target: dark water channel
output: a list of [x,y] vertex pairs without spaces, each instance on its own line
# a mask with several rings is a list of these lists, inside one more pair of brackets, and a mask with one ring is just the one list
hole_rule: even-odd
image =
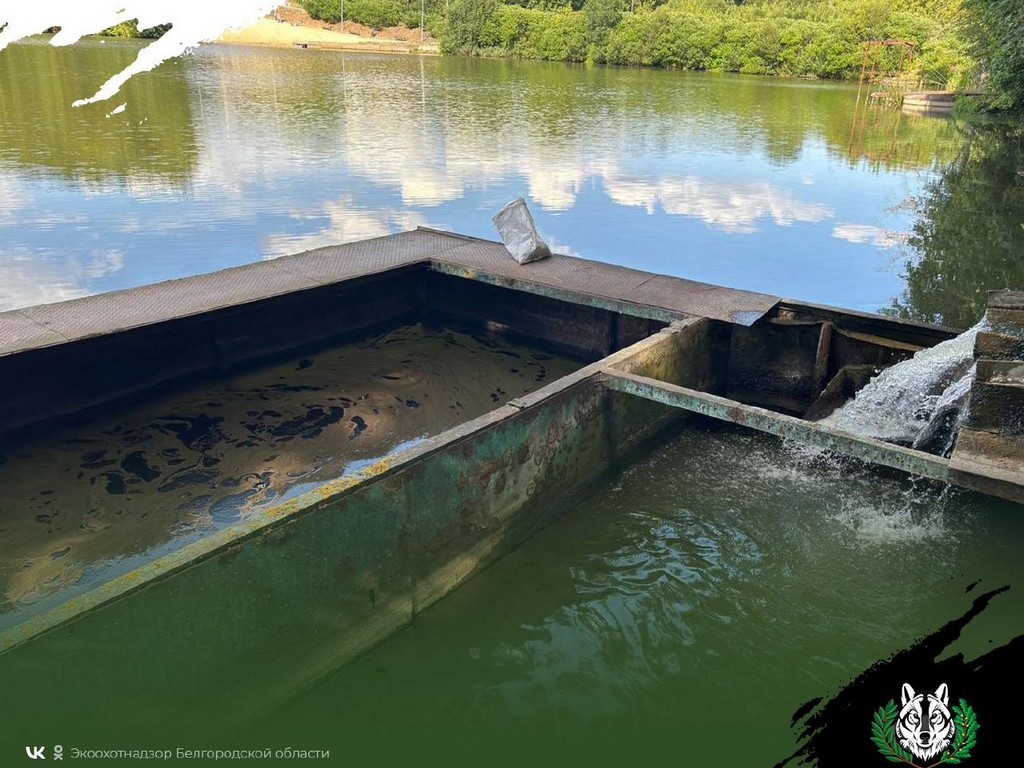
[[[59,50],[37,41],[0,52],[0,310],[65,300],[426,225],[492,238],[490,215],[511,199],[524,194],[556,251],[787,297],[968,327],[982,314],[986,289],[1024,286],[1024,132],[1018,127],[857,110],[855,85],[513,62],[204,47],[126,85],[126,111],[106,117],[113,104],[70,108],[135,55],[136,42],[88,42]],[[654,747],[680,765],[767,765],[794,750],[791,714],[807,700],[834,692],[867,667],[966,611],[971,584],[1013,587],[973,622],[953,650],[972,658],[1024,632],[1023,519],[1017,506],[829,462],[743,432],[694,426],[564,512],[563,518],[374,650],[229,742],[329,747],[338,765],[400,749],[406,756],[447,755],[462,745],[531,751],[548,746],[631,764]],[[0,623],[40,610],[159,551],[231,522],[446,426],[460,422],[571,370],[573,363],[513,347],[490,347],[459,335],[407,329],[175,398],[147,403],[121,415],[0,448]],[[218,720],[211,716],[197,745],[214,745]],[[69,652],[108,657],[117,649],[72,647]]]
[[215,379],[106,413],[75,426],[42,428],[0,440],[0,626],[17,621],[176,546],[248,516],[321,483],[351,473],[385,455],[489,411],[575,369],[574,361],[525,347],[481,341],[463,333],[414,325],[225,379]]

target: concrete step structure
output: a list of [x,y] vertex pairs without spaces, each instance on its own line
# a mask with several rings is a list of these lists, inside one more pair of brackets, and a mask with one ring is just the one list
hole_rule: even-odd
[[991,329],[979,333],[975,343],[976,376],[971,393],[968,419],[960,430],[951,460],[951,468],[1019,482],[1024,475],[1024,291],[1001,290],[989,292],[986,317]]

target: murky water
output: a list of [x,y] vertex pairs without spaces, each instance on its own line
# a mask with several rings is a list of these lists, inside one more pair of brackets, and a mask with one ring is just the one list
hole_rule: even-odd
[[179,545],[321,483],[348,474],[382,456],[482,414],[577,368],[573,361],[525,347],[481,341],[461,333],[416,325],[221,380],[213,380],[105,414],[76,427],[52,428],[0,440],[0,626],[23,619],[28,608],[35,611],[138,564],[157,548]]
[[979,579],[985,590],[1015,584],[971,627],[954,649],[972,658],[1024,632],[1024,595],[1016,593],[1024,571],[1017,551],[1024,529],[1019,507],[813,458],[766,436],[712,425],[694,428],[624,471],[605,487],[566,510],[563,518],[424,614],[412,625],[259,725],[260,737],[296,743],[342,745],[353,754],[391,748],[437,754],[469,744],[506,743],[533,754],[546,746],[576,756],[678,754],[679,764],[770,765],[794,751],[790,717],[806,700],[833,693],[866,668],[963,613],[974,596],[964,591]]
[[894,305],[901,312],[966,328],[980,316],[986,288],[1024,285],[1020,254],[1024,210],[1024,146],[1019,131],[856,108],[856,85],[691,73],[592,68],[529,62],[402,57],[210,46],[132,79],[124,90],[125,112],[107,117],[111,104],[69,107],[133,59],[138,42],[93,40],[60,49],[41,43],[10,46],[0,59],[0,310],[188,275],[426,224],[494,239],[490,216],[512,198],[525,195],[543,233],[558,250],[662,273],[870,311]]

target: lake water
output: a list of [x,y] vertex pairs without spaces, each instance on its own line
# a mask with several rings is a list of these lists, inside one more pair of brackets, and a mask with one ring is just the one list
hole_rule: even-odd
[[985,288],[1024,285],[1020,258],[1024,179],[1014,173],[1024,162],[1020,132],[958,125],[952,121],[857,107],[857,85],[694,73],[616,69],[530,62],[413,57],[208,46],[130,81],[122,95],[108,103],[72,109],[71,102],[87,95],[134,56],[140,42],[91,40],[59,50],[38,39],[0,54],[0,310],[145,284],[425,225],[495,239],[490,215],[519,194],[529,201],[544,236],[562,252],[693,279],[863,310],[893,309],[906,315],[967,327],[981,314]]

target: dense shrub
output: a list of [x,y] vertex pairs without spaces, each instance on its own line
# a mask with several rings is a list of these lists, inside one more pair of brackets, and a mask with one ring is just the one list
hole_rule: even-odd
[[340,13],[341,9],[340,0],[298,0],[298,4],[313,18],[323,20],[334,24],[340,20]]
[[[498,0],[451,0],[439,31],[442,50],[447,53],[464,52],[472,52],[486,45],[484,41],[490,39],[490,27],[499,8]],[[533,13],[544,13],[539,10]]]
[[968,0],[969,7],[978,23],[974,29],[977,47],[991,77],[992,92],[990,96],[991,103],[995,106],[1024,112],[1024,31],[1024,3],[1019,0]]
[[[1021,0],[443,0],[441,0],[429,0],[428,10],[437,23],[427,26],[440,37],[444,51],[545,59],[608,61],[615,64],[717,70],[802,77],[851,78],[859,74],[864,41],[872,39],[910,39],[917,43],[914,67],[929,87],[966,86],[978,69],[973,53],[979,46],[962,3],[972,4],[997,32],[985,35],[981,45],[994,63],[993,78],[1003,81],[1024,80],[1024,36],[1017,34],[1024,6]],[[345,0],[345,17],[376,27],[419,24],[419,0]],[[338,20],[338,0],[298,0],[314,17]],[[1024,104],[1024,83],[1019,100]]]
[[588,43],[594,45],[603,46],[608,38],[610,31],[618,25],[622,17],[622,0],[585,0],[583,7],[584,24]]
[[585,21],[581,14],[572,12],[568,7],[552,13],[513,5],[505,5],[498,7],[482,31],[478,46],[488,49],[489,53],[500,53],[522,58],[567,61],[585,61],[587,48]]
[[[411,28],[419,26],[421,18],[420,0],[344,0],[344,18],[377,29],[403,25]],[[313,18],[335,23],[340,20],[341,9],[340,0],[296,0]],[[425,14],[430,18],[436,18],[443,3],[438,0],[426,0],[424,7]],[[427,24],[428,30],[432,26]]]

